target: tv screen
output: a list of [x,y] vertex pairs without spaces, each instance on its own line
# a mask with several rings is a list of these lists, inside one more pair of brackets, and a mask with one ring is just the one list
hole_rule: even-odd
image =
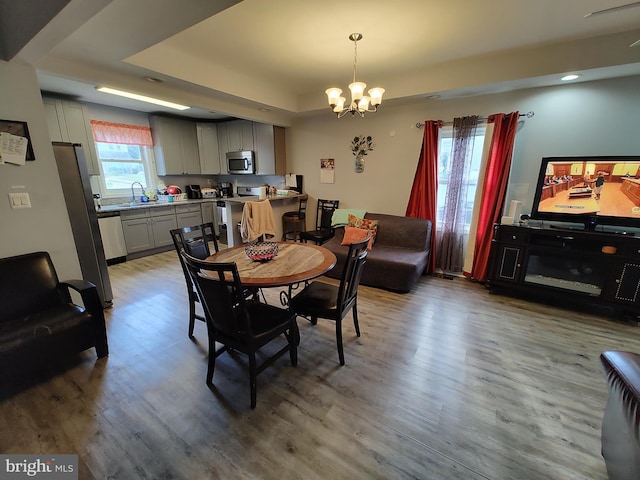
[[542,160],[532,207],[531,218],[542,220],[581,223],[585,224],[585,229],[592,230],[598,225],[630,226],[640,228],[640,156],[627,156],[623,157],[546,157]]

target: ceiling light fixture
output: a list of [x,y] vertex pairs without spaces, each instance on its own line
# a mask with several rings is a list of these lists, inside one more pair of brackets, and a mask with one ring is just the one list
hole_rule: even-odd
[[363,118],[366,112],[376,112],[382,100],[385,89],[380,87],[369,88],[368,95],[364,95],[365,83],[356,81],[357,57],[357,42],[363,38],[362,34],[358,33],[352,33],[348,38],[354,42],[353,82],[349,86],[351,93],[351,102],[348,107],[344,106],[346,98],[341,96],[342,92],[341,88],[332,87],[326,90],[329,105],[334,113],[340,118],[349,112],[353,116],[357,113]]
[[561,81],[569,81],[574,80],[580,77],[580,75],[576,74],[571,74],[561,77]]
[[154,104],[178,110],[187,110],[191,107],[170,102],[146,96],[128,92],[115,89],[108,87],[98,86],[95,90],[102,92],[116,95],[132,99]]

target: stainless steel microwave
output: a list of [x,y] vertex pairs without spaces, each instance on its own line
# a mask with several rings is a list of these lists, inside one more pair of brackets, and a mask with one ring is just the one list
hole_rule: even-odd
[[226,155],[228,174],[255,174],[255,159],[253,151],[237,151],[235,152],[228,152]]

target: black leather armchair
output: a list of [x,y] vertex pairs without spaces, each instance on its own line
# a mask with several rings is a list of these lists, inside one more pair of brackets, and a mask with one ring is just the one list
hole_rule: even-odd
[[631,352],[611,351],[604,351],[599,358],[607,384],[609,395],[602,422],[602,453],[610,480],[638,480],[640,476],[640,355]]
[[[41,363],[65,354],[74,354],[95,346],[98,359],[108,355],[108,348],[104,315],[96,287],[92,283],[82,280],[59,281],[53,264],[48,252],[37,252],[0,259],[0,371],[6,373],[34,362]],[[76,290],[81,296],[84,307],[74,304],[71,297],[71,290]]]

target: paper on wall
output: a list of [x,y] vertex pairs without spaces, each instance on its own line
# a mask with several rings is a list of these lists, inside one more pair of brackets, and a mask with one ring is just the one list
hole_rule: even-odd
[[288,174],[286,175],[285,176],[285,184],[287,187],[291,187],[295,188],[297,187],[297,183],[296,174]]
[[0,132],[0,163],[10,163],[18,165],[25,165],[28,142],[27,138],[14,135],[7,132]]

